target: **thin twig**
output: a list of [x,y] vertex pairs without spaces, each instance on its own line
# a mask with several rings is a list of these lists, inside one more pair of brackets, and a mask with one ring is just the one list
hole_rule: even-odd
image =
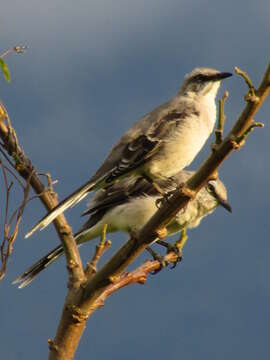
[[10,48],[2,53],[1,55],[0,53],[0,58],[3,58],[12,53],[16,53],[19,54],[23,53],[27,50],[27,46],[16,46],[11,48]]
[[249,91],[247,95],[245,95],[244,99],[247,101],[251,102],[255,102],[259,101],[259,97],[256,94],[255,88],[251,80],[246,72],[237,67],[234,68],[235,73],[243,78],[247,85],[249,89]]
[[[8,184],[7,176],[6,175],[5,170],[2,166],[6,190],[6,207],[4,221],[4,238],[1,245],[1,259],[2,263],[0,271],[0,280],[5,276],[6,270],[8,260],[12,252],[14,243],[16,239],[18,232],[19,226],[27,201],[29,195],[30,187],[30,182],[31,176],[30,176],[24,189],[24,197],[22,202],[20,206],[12,216],[10,220],[8,220],[9,197],[11,188],[13,183]],[[15,215],[17,215],[15,224],[14,229],[10,235],[11,224],[13,220]]]
[[[30,184],[45,206],[48,211],[54,208],[57,204],[56,196],[53,196],[51,192],[47,190],[38,176],[30,160],[27,158],[19,145],[15,130],[12,127],[6,110],[0,101],[0,137],[4,143],[4,147],[8,154],[12,156],[16,164],[16,171],[27,181],[31,173],[32,174]],[[63,214],[61,214],[55,219],[54,224],[60,239],[63,243],[64,251],[65,251],[70,278],[69,285],[70,288],[75,288],[79,287],[81,282],[84,281],[84,274],[82,265],[78,250],[69,225],[68,225]]]
[[215,134],[216,138],[215,145],[219,146],[218,145],[223,141],[223,135],[225,120],[226,119],[225,114],[224,108],[225,102],[227,99],[229,95],[228,91],[225,91],[225,92],[219,101],[219,111],[218,116],[217,127],[215,130]]
[[[157,260],[147,260],[141,265],[137,268],[131,272],[123,273],[118,277],[116,277],[114,282],[108,286],[105,290],[96,300],[93,305],[93,308],[99,308],[104,306],[105,300],[115,292],[121,288],[125,287],[132,284],[145,284],[148,274],[156,272],[161,269],[161,263]],[[164,256],[164,261],[167,263],[175,264],[177,260],[178,256],[176,253],[171,251]]]
[[111,246],[111,241],[106,239],[107,224],[104,224],[103,230],[101,235],[99,244],[95,247],[95,252],[90,262],[87,263],[85,270],[85,275],[87,279],[94,275],[97,271],[97,264],[107,249],[108,250]]
[[[20,185],[24,190],[25,186],[25,185],[19,178],[16,174],[16,173],[11,170],[11,169],[7,167],[9,166],[4,165],[1,159],[0,157],[0,162],[5,168]],[[0,146],[0,151],[11,166],[15,168],[16,170],[16,168],[8,158],[7,158],[5,153],[4,152],[1,148]]]
[[50,173],[38,173],[39,176],[43,176],[46,177],[48,184],[48,190],[52,192],[53,192],[53,185],[59,182],[57,181],[59,180],[52,180],[52,177]]
[[67,297],[63,310],[56,336],[52,343],[57,347],[57,352],[51,350],[49,360],[73,359],[74,353],[84,330],[86,321],[96,309],[95,304],[109,286],[111,286],[128,266],[142,253],[149,244],[156,240],[158,231],[165,228],[180,210],[186,206],[189,201],[218,169],[222,162],[235,150],[234,143],[236,138],[242,135],[249,127],[253,121],[254,116],[269,93],[270,91],[270,62],[260,85],[256,93],[260,101],[253,102],[249,101],[233,127],[229,134],[217,148],[202,165],[196,173],[189,179],[185,185],[176,191],[174,195],[170,198],[170,202],[164,202],[161,207],[147,223],[135,238],[134,236],[118,250],[116,254],[93,276],[89,280],[73,299],[72,304],[79,313],[76,324],[74,321],[74,314],[71,307],[66,305],[70,303],[70,297]]

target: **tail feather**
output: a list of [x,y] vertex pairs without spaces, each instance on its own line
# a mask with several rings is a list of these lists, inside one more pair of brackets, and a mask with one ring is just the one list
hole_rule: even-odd
[[62,213],[67,209],[72,206],[73,206],[80,201],[93,189],[96,184],[95,182],[88,182],[74,192],[69,196],[62,201],[53,209],[42,218],[25,236],[25,238],[27,238],[31,236],[35,231],[39,229],[41,230],[48,226],[56,217]]
[[[25,272],[16,278],[13,282],[14,285],[20,283],[19,288],[23,288],[29,284],[45,269],[52,263],[58,259],[59,257],[63,255],[64,251],[62,245],[60,245],[54,249],[45,256],[39,260],[25,271]],[[84,242],[97,238],[96,237],[100,234],[102,230],[104,225],[102,223],[98,224],[98,220],[89,222],[87,227],[85,226],[74,235],[75,240],[79,248]]]
[[21,284],[17,287],[19,288],[23,288],[32,282],[38,274],[42,271],[63,254],[63,249],[62,244],[57,247],[48,254],[41,259],[29,268],[21,275],[16,278],[13,282],[13,284],[15,284],[19,283]]

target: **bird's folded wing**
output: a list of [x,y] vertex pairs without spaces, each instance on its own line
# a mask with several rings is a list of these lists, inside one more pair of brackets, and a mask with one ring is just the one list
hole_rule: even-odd
[[106,184],[113,183],[117,178],[121,177],[130,172],[134,170],[142,165],[158,150],[160,144],[160,140],[152,139],[146,135],[141,135],[135,139],[131,142],[126,145],[122,152],[121,157],[115,164],[112,170],[108,172],[108,174],[104,179]]
[[156,188],[148,181],[142,177],[129,177],[124,179],[120,182],[116,183],[109,187],[105,189],[100,190],[92,201],[90,207],[81,215],[83,216],[91,214],[91,215],[97,212],[105,210],[107,211],[116,206],[123,204],[127,202],[131,199],[138,196],[147,195],[158,195]]
[[138,130],[140,122],[137,123],[133,133],[132,129],[122,137],[119,143],[113,147],[112,151],[103,164],[92,178],[86,183],[63,200],[52,210],[47,214],[26,234],[26,238],[32,235],[37,229],[43,229],[47,226],[60,214],[83,199],[89,192],[101,188],[105,188],[111,185],[116,180],[123,177],[141,166],[151,158],[158,150],[163,143],[167,141],[167,137],[169,133],[174,131],[180,121],[187,116],[186,112],[178,112],[174,110],[166,111],[155,120],[148,115],[142,120],[141,124],[148,122],[144,134],[140,133],[142,129]]
[[176,129],[183,120],[192,114],[196,113],[192,106],[188,114],[186,110],[180,111],[173,109],[164,113],[151,123],[145,134],[138,134],[136,138],[121,143],[113,149],[111,153],[103,165],[97,172],[94,178],[100,184],[99,178],[102,177],[105,182],[105,188],[107,184],[114,183],[114,180],[134,170],[142,165],[155,155],[163,143],[168,141],[170,136],[174,133]]
[[154,154],[157,149],[159,144],[159,140],[152,140],[145,135],[140,135],[129,143],[125,145],[121,154],[121,157],[114,161],[114,166],[106,173],[99,177],[95,176],[82,186],[62,201],[39,221],[25,236],[27,238],[31,236],[38,229],[42,230],[47,226],[60,214],[83,199],[87,195],[89,191],[95,190],[96,188],[109,186],[111,182],[112,184],[117,178],[121,177],[140,166],[150,157]]

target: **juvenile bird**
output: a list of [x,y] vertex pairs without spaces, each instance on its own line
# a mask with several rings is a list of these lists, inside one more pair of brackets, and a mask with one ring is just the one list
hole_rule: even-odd
[[26,238],[33,234],[37,229],[43,229],[55,219],[61,213],[81,200],[91,191],[107,187],[122,178],[131,175],[144,177],[155,184],[157,179],[169,177],[188,166],[201,149],[213,130],[216,118],[216,106],[215,99],[222,80],[233,74],[208,68],[196,68],[186,76],[176,96],[143,117],[121,137],[118,143],[114,146],[103,164],[89,180],[62,201],[52,211],[47,214],[26,234]]
[[[156,202],[160,199],[160,195],[156,188],[142,177],[138,178],[124,178],[121,182],[116,183],[109,188],[99,190],[93,200],[90,207],[84,214],[89,214],[90,218],[74,236],[78,245],[80,245],[97,237],[102,233],[105,224],[108,224],[107,233],[118,231],[133,233],[139,231],[154,214],[157,210]],[[185,209],[182,209],[171,223],[167,227],[169,236],[184,229],[193,228],[199,225],[200,221],[206,216],[212,213],[219,204],[231,212],[231,208],[227,200],[227,192],[223,183],[218,179],[216,180],[211,180],[199,191],[194,199],[189,202]],[[56,260],[63,254],[63,248],[60,244],[48,254],[33,265],[21,275],[15,279],[14,283],[20,283],[19,288],[22,288],[31,283],[38,274]],[[194,172],[182,171],[170,179],[162,179],[156,180],[160,188],[165,191],[169,192],[175,189],[175,184],[179,185],[187,181]]]

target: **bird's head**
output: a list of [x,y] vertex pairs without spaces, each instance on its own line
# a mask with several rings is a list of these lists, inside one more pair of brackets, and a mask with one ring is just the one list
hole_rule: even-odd
[[221,81],[226,78],[227,78],[233,75],[228,72],[221,72],[217,70],[209,68],[196,68],[186,75],[184,79],[183,83],[179,91],[179,93],[187,95],[196,96],[203,96],[211,94],[215,97],[219,88]]
[[232,213],[232,209],[227,199],[227,191],[225,186],[221,180],[217,179],[215,180],[209,180],[208,182],[202,190],[200,190],[204,192],[204,206],[208,207],[212,207],[214,208],[219,205],[220,205],[228,211]]
[[[213,210],[219,205],[225,208],[227,211],[232,212],[232,209],[227,199],[227,191],[225,186],[223,182],[218,178],[214,179],[210,179],[199,191],[194,199],[197,204],[205,208],[206,212]],[[179,185],[187,182],[195,173],[194,171],[181,170],[181,171],[171,178],[174,182],[174,183]]]

